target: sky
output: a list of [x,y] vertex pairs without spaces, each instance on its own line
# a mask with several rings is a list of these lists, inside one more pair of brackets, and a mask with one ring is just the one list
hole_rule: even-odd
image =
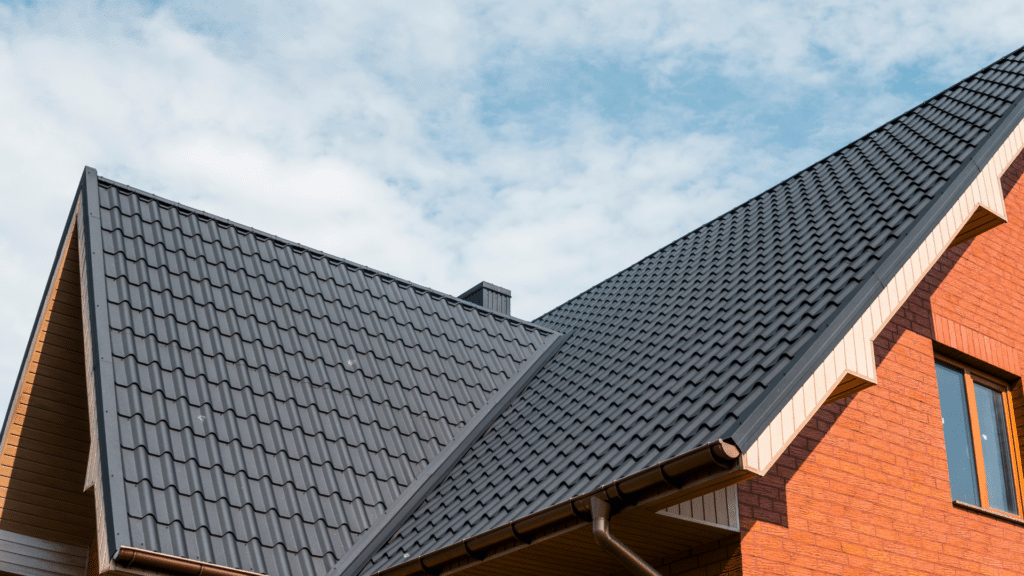
[[848,143],[1024,43],[1024,15],[1015,1],[763,1],[508,2],[351,0],[344,2],[0,2],[0,360],[0,398],[11,395],[82,168],[89,164],[99,175],[457,296],[483,279],[511,290],[513,315],[530,320]]

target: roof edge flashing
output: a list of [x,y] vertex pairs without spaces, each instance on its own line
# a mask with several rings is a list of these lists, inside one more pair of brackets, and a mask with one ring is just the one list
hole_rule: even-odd
[[102,474],[102,490],[105,497],[107,558],[116,556],[120,539],[129,538],[127,497],[120,453],[120,433],[117,414],[107,402],[115,402],[116,395],[113,370],[111,337],[109,324],[107,288],[105,280],[105,261],[102,250],[102,225],[98,176],[95,169],[87,166],[84,171],[81,187],[81,204],[78,222],[79,229],[81,273],[83,278],[83,320],[88,320],[88,326],[83,325],[89,340],[86,347],[87,363],[91,362],[91,382],[95,387],[96,429],[99,442],[99,467]]

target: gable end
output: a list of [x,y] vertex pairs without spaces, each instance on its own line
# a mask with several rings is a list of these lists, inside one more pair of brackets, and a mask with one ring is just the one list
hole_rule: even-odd
[[28,353],[25,359],[5,428],[0,466],[0,571],[20,576],[77,575],[84,573],[95,534],[93,495],[85,491],[86,462],[89,450],[90,428],[86,396],[77,223],[73,216],[65,233]]
[[873,341],[883,329],[943,254],[951,247],[1007,221],[1001,177],[1024,148],[1024,121],[1018,119],[1013,131],[1005,139],[983,168],[889,282],[824,361],[775,417],[744,455],[745,466],[760,474],[765,474],[821,406],[877,383]]

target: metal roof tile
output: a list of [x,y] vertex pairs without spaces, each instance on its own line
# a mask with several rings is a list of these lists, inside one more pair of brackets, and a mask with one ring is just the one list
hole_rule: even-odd
[[[700,228],[537,320],[571,335],[566,343],[432,494],[416,510],[391,542],[375,555],[366,572],[391,566],[495,527],[716,438],[729,438],[749,424],[740,417],[769,400],[775,383],[796,359],[798,350],[827,326],[830,318],[931,202],[1024,92],[1024,67],[1019,52],[972,77],[720,218]],[[473,365],[501,366],[477,349],[468,349]]]

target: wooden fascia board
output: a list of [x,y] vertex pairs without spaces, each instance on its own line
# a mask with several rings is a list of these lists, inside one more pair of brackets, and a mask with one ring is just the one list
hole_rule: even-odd
[[1024,120],[1019,122],[946,213],[905,261],[827,357],[774,417],[743,456],[745,467],[762,475],[766,473],[821,406],[877,383],[873,342],[941,256],[952,246],[1007,221],[1007,216],[1000,177],[1024,148]]

